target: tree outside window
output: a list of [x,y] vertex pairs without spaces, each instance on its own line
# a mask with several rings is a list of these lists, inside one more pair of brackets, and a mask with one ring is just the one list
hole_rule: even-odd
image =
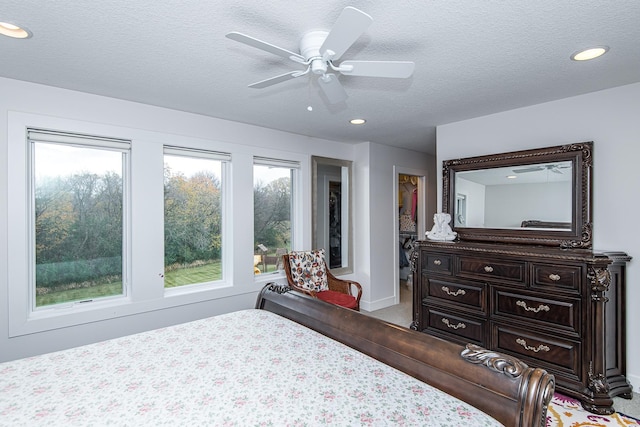
[[281,166],[256,163],[254,167],[254,273],[259,274],[277,271],[282,269],[281,255],[291,250],[292,230],[292,190],[295,167],[285,165]]
[[172,149],[169,154],[165,154],[164,179],[165,205],[164,209],[165,263],[165,288],[222,280],[222,190],[221,185],[222,161],[214,158],[202,157],[192,154],[188,151],[181,153],[179,149]]
[[98,147],[32,142],[33,160],[34,215],[35,259],[35,307],[57,304],[89,300],[123,294],[123,152]]

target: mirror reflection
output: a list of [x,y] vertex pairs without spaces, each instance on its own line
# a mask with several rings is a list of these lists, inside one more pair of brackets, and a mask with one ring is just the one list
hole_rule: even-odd
[[456,171],[455,182],[454,226],[459,227],[512,229],[529,228],[564,231],[571,230],[572,215],[573,167],[572,161],[555,162],[464,171]]
[[333,274],[341,274],[351,272],[351,247],[350,240],[351,232],[350,215],[351,197],[350,193],[351,171],[351,161],[313,156],[312,161],[313,232],[312,241],[314,249],[324,248],[326,252],[326,260]]

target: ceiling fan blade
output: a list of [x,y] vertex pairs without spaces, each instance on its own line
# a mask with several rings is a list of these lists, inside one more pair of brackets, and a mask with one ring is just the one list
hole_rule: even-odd
[[411,76],[415,68],[415,63],[410,61],[344,61],[339,65],[340,72],[346,75],[375,77],[398,78],[407,78]]
[[332,60],[340,58],[344,53],[366,30],[373,21],[372,17],[365,13],[355,8],[349,6],[344,9],[333,26],[319,50],[320,54],[323,55],[323,59]]
[[318,80],[319,85],[326,97],[330,104],[337,104],[342,102],[346,100],[348,96],[342,85],[335,74],[330,73],[323,76],[321,76]]
[[306,73],[299,71],[294,71],[280,75],[267,79],[254,83],[247,87],[260,89],[267,87],[286,81],[290,80]]
[[225,35],[226,37],[232,40],[237,41],[262,50],[299,62],[306,60],[300,54],[292,52],[288,50],[257,39],[247,35],[237,32],[231,32]]
[[513,172],[518,173],[525,173],[539,171],[545,170],[546,168],[540,166],[536,166],[536,167],[527,168],[519,169],[513,169]]

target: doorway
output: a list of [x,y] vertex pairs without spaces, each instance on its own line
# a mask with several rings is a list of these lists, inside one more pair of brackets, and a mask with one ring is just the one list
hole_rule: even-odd
[[397,204],[396,208],[397,224],[395,232],[397,249],[396,254],[396,303],[412,306],[413,281],[413,273],[411,269],[411,257],[413,253],[414,243],[425,232],[426,186],[425,176],[416,171],[398,168],[395,175],[396,181],[395,185]]

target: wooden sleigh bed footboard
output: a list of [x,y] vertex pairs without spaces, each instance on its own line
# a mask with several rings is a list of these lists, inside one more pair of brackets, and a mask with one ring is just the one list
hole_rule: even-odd
[[514,357],[490,351],[474,345],[461,346],[415,331],[397,326],[353,311],[329,304],[294,291],[285,286],[269,284],[261,291],[255,307],[272,312],[294,321],[357,350],[466,402],[491,416],[506,426],[544,426],[547,408],[553,394],[555,384],[554,377],[542,369],[529,367]]

